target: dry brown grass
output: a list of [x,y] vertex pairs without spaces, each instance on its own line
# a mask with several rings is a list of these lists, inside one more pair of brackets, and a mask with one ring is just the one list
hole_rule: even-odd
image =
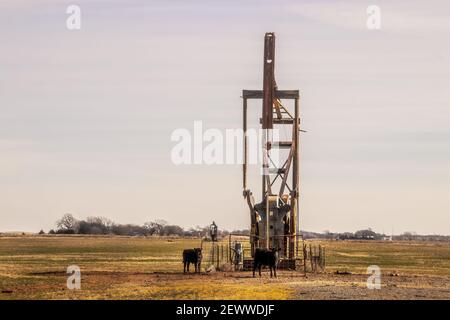
[[[196,239],[117,237],[36,237],[0,237],[0,292],[0,299],[356,299],[435,299],[439,298],[450,299],[450,244],[428,243],[343,241],[321,242],[327,249],[327,273],[304,277],[301,272],[280,271],[278,279],[270,279],[266,273],[260,278],[252,278],[250,272],[217,272],[212,274],[182,275],[181,251],[185,248],[197,247],[201,241]],[[382,290],[368,290],[366,286],[366,267],[373,264],[379,265],[382,271]],[[78,265],[82,272],[82,290],[69,291],[66,286],[66,268],[70,265]],[[335,275],[335,270],[348,271],[353,275]]]

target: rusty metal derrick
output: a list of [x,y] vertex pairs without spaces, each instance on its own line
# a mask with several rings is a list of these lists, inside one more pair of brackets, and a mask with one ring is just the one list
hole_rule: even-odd
[[[299,179],[299,136],[300,126],[299,103],[299,90],[279,90],[275,80],[275,33],[266,33],[264,39],[263,74],[263,90],[243,90],[242,94],[243,102],[244,159],[243,168],[243,195],[249,207],[251,224],[251,233],[250,238],[252,257],[256,248],[281,248],[281,257],[287,260],[296,261],[298,254]],[[249,99],[262,99],[262,109],[260,122],[263,133],[262,162],[261,197],[260,202],[255,202],[255,197],[247,185],[248,155],[247,126],[248,104]],[[288,155],[280,163],[280,167],[271,167],[271,151],[276,148],[289,150]],[[287,128],[292,138],[284,141],[274,141],[271,132],[275,127],[280,128]],[[283,101],[294,102],[290,108]]]

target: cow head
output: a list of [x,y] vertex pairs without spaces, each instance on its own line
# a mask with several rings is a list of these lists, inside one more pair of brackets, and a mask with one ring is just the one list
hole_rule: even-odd
[[274,255],[277,260],[278,260],[279,256],[279,252],[281,251],[281,248],[272,248],[270,249],[271,251]]
[[199,260],[201,260],[202,256],[202,248],[194,248],[194,250]]

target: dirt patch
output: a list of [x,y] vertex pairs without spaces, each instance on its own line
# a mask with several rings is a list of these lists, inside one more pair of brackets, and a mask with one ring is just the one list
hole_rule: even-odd
[[450,299],[450,281],[449,277],[409,276],[396,276],[382,275],[382,286],[380,290],[371,290],[366,287],[367,275],[361,274],[342,275],[333,273],[309,274],[305,277],[302,272],[280,271],[278,278],[271,278],[267,272],[260,277],[253,277],[251,272],[217,272],[212,274],[178,273],[156,272],[152,273],[134,272],[98,272],[86,272],[82,277],[82,290],[72,291],[64,287],[66,273],[53,273],[48,275],[61,279],[53,284],[43,283],[17,285],[8,289],[14,292],[7,297],[29,295],[35,292],[44,292],[44,296],[51,299],[58,298],[81,299],[108,299],[112,298],[123,299],[297,299],[301,300],[318,299]]

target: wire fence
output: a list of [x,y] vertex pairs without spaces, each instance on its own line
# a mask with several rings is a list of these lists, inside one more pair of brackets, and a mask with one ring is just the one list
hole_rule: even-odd
[[[219,241],[202,240],[202,270],[206,272],[223,271],[238,271],[251,269],[253,264],[252,251],[249,236],[235,235],[228,235],[230,236],[217,240]],[[303,239],[296,239],[295,257],[293,260],[283,257],[280,258],[279,265],[279,269],[289,269],[313,273],[324,272],[326,267],[326,261],[325,246],[311,242],[304,241]]]

